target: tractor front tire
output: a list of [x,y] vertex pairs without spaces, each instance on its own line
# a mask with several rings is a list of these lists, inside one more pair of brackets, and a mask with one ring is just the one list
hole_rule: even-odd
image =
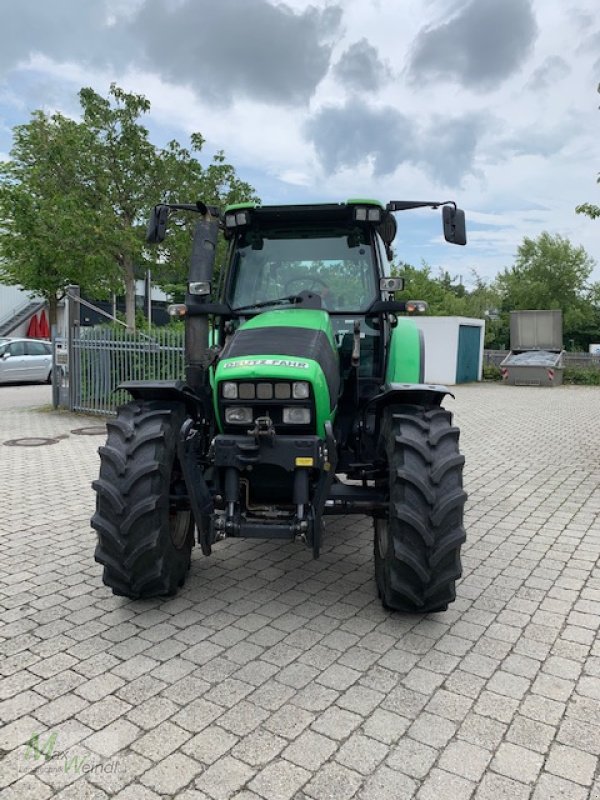
[[194,534],[193,516],[185,500],[185,485],[177,457],[177,442],[180,430],[186,418],[184,404],[153,401],[135,401],[120,407],[116,419],[107,422],[108,438],[105,446],[98,448],[101,461],[99,479],[92,484],[97,494],[96,512],[90,521],[98,536],[94,559],[104,566],[103,581],[117,595],[133,598],[145,598],[164,595],[173,595],[184,582],[190,565]]
[[385,451],[389,474],[389,509],[387,517],[375,519],[374,556],[377,588],[384,607],[406,613],[428,613],[445,610],[456,598],[455,583],[461,574],[460,548],[465,539],[462,517],[467,494],[463,491],[462,475],[464,460],[458,449],[459,429],[452,425],[452,414],[444,409],[409,405],[386,407],[382,425],[382,447]]

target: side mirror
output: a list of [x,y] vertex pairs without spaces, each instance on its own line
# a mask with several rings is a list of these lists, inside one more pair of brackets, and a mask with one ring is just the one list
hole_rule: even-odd
[[449,206],[443,206],[442,213],[444,237],[447,242],[459,245],[466,245],[467,241],[466,234],[466,229],[465,214],[463,210]]
[[165,205],[159,204],[154,207],[147,225],[146,238],[146,242],[156,244],[165,240],[169,208]]

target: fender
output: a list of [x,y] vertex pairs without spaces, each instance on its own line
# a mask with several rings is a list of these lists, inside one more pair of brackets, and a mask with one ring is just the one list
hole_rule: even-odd
[[117,385],[116,390],[128,391],[134,400],[180,402],[184,403],[187,411],[195,418],[204,414],[205,403],[201,397],[197,394],[182,380],[158,380],[154,381],[127,381]]
[[370,399],[367,408],[374,406],[378,413],[389,404],[411,404],[425,406],[440,406],[445,396],[448,395],[454,398],[454,394],[445,385],[416,383],[385,383],[381,392]]
[[389,344],[385,377],[387,383],[423,383],[425,362],[424,341],[423,335],[413,320],[408,318],[398,318],[397,323],[392,329]]

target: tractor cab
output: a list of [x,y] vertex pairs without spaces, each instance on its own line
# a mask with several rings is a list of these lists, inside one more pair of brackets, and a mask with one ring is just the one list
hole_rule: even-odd
[[[225,230],[230,242],[228,266],[221,285],[222,298],[238,316],[240,322],[276,308],[286,312],[292,328],[300,315],[291,312],[310,309],[326,312],[331,336],[334,342],[342,391],[355,370],[362,383],[361,396],[375,393],[377,384],[382,382],[385,368],[385,337],[390,331],[371,310],[377,302],[391,298],[389,289],[382,290],[382,279],[389,273],[387,253],[396,229],[394,217],[375,201],[364,200],[333,205],[265,207],[246,205],[232,207],[225,212]],[[360,348],[360,358],[356,358],[357,341]],[[399,281],[392,281],[391,286],[398,287]],[[279,340],[278,344],[285,347],[285,341]]]

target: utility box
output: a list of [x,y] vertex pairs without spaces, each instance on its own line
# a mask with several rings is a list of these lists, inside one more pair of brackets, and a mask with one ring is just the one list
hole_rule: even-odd
[[425,361],[424,378],[425,382],[447,385],[479,381],[482,377],[483,353],[484,347],[485,321],[481,319],[461,317],[435,317],[413,317],[414,322],[423,334],[425,349]]
[[561,310],[528,310],[511,312],[510,323],[511,351],[500,365],[503,381],[509,385],[544,386],[557,386],[562,384],[563,380],[562,314]]

